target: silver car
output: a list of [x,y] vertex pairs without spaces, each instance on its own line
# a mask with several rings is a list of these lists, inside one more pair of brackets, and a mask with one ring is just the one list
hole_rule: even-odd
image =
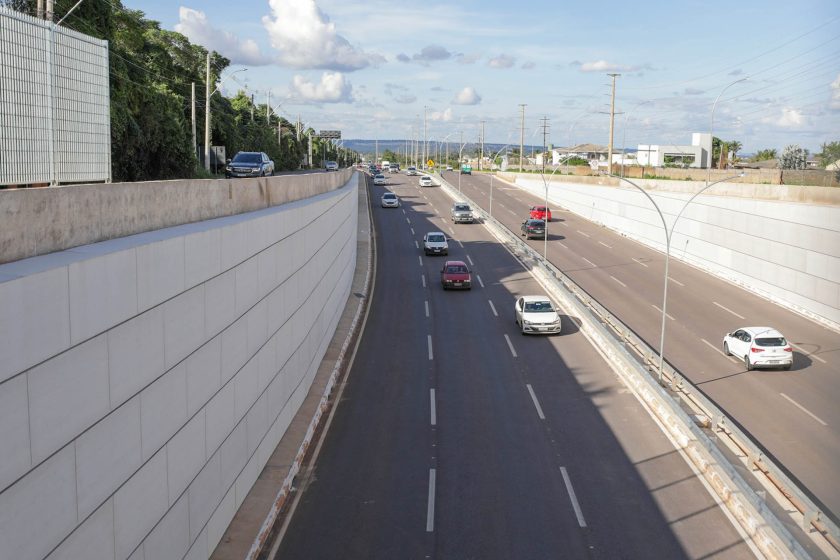
[[399,198],[392,192],[387,192],[382,195],[381,200],[381,207],[386,208],[390,207],[395,208],[399,208],[400,204]]
[[452,221],[456,223],[474,223],[475,219],[471,208],[467,202],[455,202],[450,212]]

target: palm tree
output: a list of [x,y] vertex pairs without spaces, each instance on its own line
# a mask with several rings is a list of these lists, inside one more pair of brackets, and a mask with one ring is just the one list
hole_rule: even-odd
[[742,142],[735,140],[728,142],[728,147],[732,154],[732,162],[737,161],[737,155],[738,151],[742,148]]

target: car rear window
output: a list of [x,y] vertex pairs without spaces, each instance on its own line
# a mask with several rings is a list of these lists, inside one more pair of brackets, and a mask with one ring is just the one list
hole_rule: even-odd
[[777,347],[786,346],[786,341],[784,337],[766,337],[764,338],[756,338],[755,343],[760,346],[767,347]]
[[525,302],[525,311],[530,312],[549,312],[553,311],[553,309],[550,302],[546,301],[540,302]]

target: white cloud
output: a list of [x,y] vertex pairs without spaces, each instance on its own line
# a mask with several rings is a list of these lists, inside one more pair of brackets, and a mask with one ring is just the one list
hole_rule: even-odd
[[796,128],[803,124],[804,124],[805,118],[801,111],[787,107],[781,108],[781,115],[777,114],[773,116],[769,116],[762,119],[762,122],[784,128]]
[[184,35],[193,43],[201,45],[210,50],[215,51],[230,59],[232,64],[251,65],[263,65],[271,63],[270,59],[262,54],[257,44],[252,39],[241,40],[230,32],[218,29],[211,26],[204,12],[199,11],[184,7],[179,7],[179,23],[174,26],[174,30]]
[[488,65],[493,68],[502,69],[510,68],[516,63],[516,59],[506,54],[502,54],[497,56],[490,59]]
[[272,46],[279,51],[279,62],[289,67],[349,71],[357,70],[384,62],[384,58],[379,55],[366,53],[362,50],[350,44],[348,40],[337,33],[335,25],[323,11],[316,5],[315,0],[269,0],[272,15],[263,17],[262,22],[270,37]]
[[[610,63],[604,60],[601,60],[593,62],[586,62],[579,65],[581,72],[634,72],[638,71],[643,67],[639,66],[629,66]],[[578,65],[576,61],[573,65]]]
[[482,98],[475,90],[472,86],[467,86],[457,93],[452,103],[460,105],[476,105],[480,103]]
[[837,77],[830,85],[831,91],[831,99],[829,105],[830,109],[835,110],[840,110],[840,73]]
[[441,112],[432,112],[427,115],[428,119],[432,121],[438,121],[447,122],[452,120],[452,108],[448,108]]
[[433,45],[429,45],[423,48],[420,53],[414,54],[412,57],[413,60],[423,63],[427,63],[435,61],[447,60],[453,55],[445,48],[439,45]]
[[292,97],[304,101],[323,103],[352,102],[352,85],[341,72],[324,72],[319,82],[315,83],[300,75],[295,75],[290,88]]

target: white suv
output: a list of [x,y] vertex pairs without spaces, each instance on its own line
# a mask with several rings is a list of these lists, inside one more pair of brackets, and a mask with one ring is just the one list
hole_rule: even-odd
[[745,327],[724,335],[723,344],[724,355],[733,355],[743,361],[745,367],[748,371],[761,366],[780,367],[784,369],[791,369],[793,358],[792,347],[780,332],[769,327]]
[[424,251],[426,255],[431,255],[435,254],[440,255],[448,255],[448,246],[447,239],[444,233],[437,231],[432,231],[425,234],[423,240]]

